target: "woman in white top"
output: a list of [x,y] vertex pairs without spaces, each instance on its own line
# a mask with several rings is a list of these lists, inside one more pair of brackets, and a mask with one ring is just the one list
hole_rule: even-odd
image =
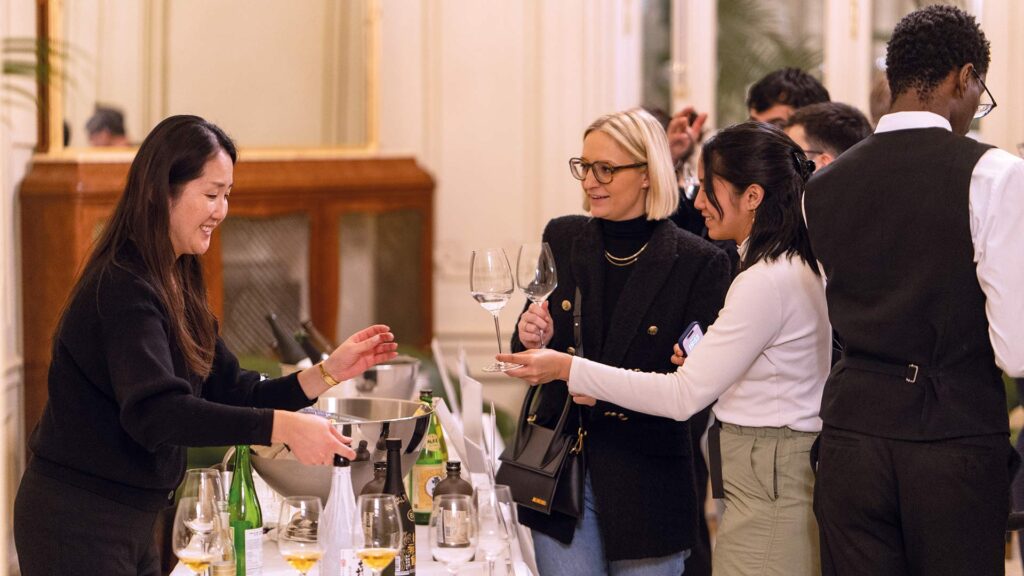
[[563,378],[578,403],[593,403],[595,398],[647,413],[683,420],[717,400],[713,410],[720,425],[721,473],[726,509],[718,533],[713,562],[715,576],[792,575],[819,575],[818,533],[812,509],[813,475],[809,452],[822,424],[818,416],[824,383],[830,367],[831,337],[822,282],[799,210],[803,187],[814,168],[800,148],[779,129],[763,123],[749,122],[726,128],[703,145],[699,174],[701,185],[696,201],[713,239],[737,241],[741,257],[740,272],[729,289],[723,310],[691,357],[684,359],[677,345],[673,362],[681,366],[675,374],[636,373],[549,350],[532,350],[499,358],[525,365],[508,373],[537,384]]

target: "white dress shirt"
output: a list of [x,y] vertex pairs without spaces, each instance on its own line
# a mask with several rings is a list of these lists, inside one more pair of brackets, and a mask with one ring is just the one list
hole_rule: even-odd
[[789,427],[796,430],[814,432],[821,430],[819,412],[824,384],[830,368],[831,330],[827,315],[823,280],[797,257],[783,257],[773,262],[758,262],[738,275],[728,290],[724,305],[717,319],[682,367],[670,374],[642,373],[616,368],[577,357],[573,357],[568,387],[572,393],[592,396],[644,413],[684,420],[719,399],[713,410],[719,420],[738,425],[756,427]]
[[[986,300],[985,310],[989,325],[989,334],[997,365],[1012,377],[1024,377],[1024,160],[998,148],[992,148],[981,157],[973,170],[969,190],[970,227],[978,279]],[[922,111],[908,111],[885,115],[878,122],[876,133],[908,129],[936,127],[951,130],[951,126],[947,119],[934,113]]]

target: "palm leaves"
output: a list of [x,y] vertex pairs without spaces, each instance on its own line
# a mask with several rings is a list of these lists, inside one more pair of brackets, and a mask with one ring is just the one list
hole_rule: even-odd
[[65,62],[68,58],[68,52],[64,46],[53,41],[48,41],[32,37],[11,37],[2,39],[2,85],[0,85],[0,93],[6,100],[11,94],[19,101],[38,106],[39,102],[35,90],[30,87],[37,82],[37,86],[47,86],[53,70],[51,63],[60,60]]
[[719,127],[747,119],[748,112],[745,104],[746,92],[749,86],[771,71],[788,66],[796,67],[813,72],[820,69],[823,61],[823,53],[819,41],[809,35],[787,30],[778,13],[779,8],[761,0],[718,0],[718,81],[716,103]]

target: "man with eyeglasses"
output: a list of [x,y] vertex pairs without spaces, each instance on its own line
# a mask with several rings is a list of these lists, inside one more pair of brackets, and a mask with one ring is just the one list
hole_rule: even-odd
[[809,160],[813,161],[819,170],[831,163],[841,154],[871,134],[872,128],[865,115],[853,106],[837,102],[823,102],[800,108],[791,116],[784,127],[786,134],[803,149]]
[[955,7],[935,4],[909,14],[896,27],[887,48],[887,71],[893,99],[890,113],[881,118],[873,135],[848,151],[809,181],[803,202],[812,247],[826,274],[829,318],[845,342],[845,353],[828,378],[820,411],[825,424],[819,440],[815,510],[820,527],[823,575],[830,576],[963,575],[1002,574],[1010,479],[1017,455],[1009,445],[1005,395],[1000,368],[1015,377],[1024,372],[1024,160],[965,137],[972,123],[996,107],[983,81],[990,63],[989,44],[973,16]]

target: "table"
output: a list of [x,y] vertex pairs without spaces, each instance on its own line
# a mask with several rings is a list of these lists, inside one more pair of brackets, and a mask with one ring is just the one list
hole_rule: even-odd
[[[416,526],[417,559],[417,576],[447,576],[448,572],[443,564],[433,560],[430,551],[428,533],[428,526]],[[265,537],[264,541],[263,558],[264,563],[263,576],[298,576],[297,572],[287,564],[277,550],[276,542]],[[459,576],[482,576],[486,574],[486,567],[484,562],[474,562],[465,566],[458,572]],[[515,576],[532,576],[532,573],[525,563],[518,559],[514,562]],[[193,576],[189,570],[179,563],[172,572],[170,576]],[[319,576],[319,565],[310,571],[307,576]]]

